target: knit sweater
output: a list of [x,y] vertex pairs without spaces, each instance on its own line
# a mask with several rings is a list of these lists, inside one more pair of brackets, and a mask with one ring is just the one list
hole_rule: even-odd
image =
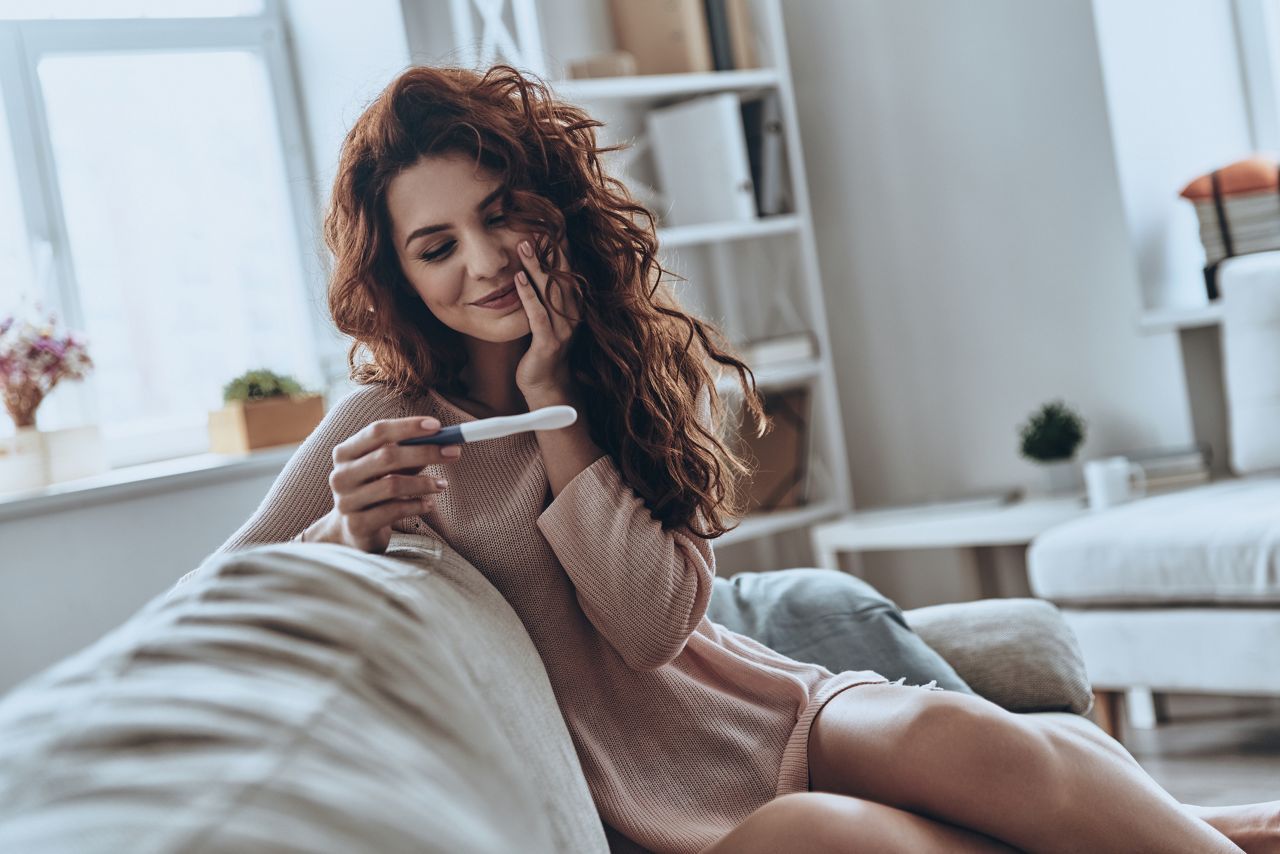
[[[692,853],[712,844],[772,797],[808,789],[807,741],[810,725],[823,704],[843,688],[885,680],[873,671],[833,673],[819,666],[797,662],[705,619],[715,562],[710,542],[683,530],[664,531],[606,454],[582,471],[553,499],[536,438],[530,432],[465,446],[461,458],[446,465],[426,467],[427,474],[447,477],[450,484],[427,515],[400,520],[395,530],[437,536],[480,570],[514,608],[540,653],[601,817],[614,831],[655,852]],[[414,399],[392,396],[379,386],[366,386],[338,403],[289,461],[255,514],[222,547],[223,551],[293,538],[333,506],[328,480],[334,446],[375,419],[433,415],[445,426],[476,419],[433,391]]]

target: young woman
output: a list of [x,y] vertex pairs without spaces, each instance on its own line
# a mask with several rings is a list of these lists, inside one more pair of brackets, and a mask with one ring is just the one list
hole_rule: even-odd
[[[324,231],[335,262],[328,301],[338,328],[352,338],[353,377],[365,386],[338,404],[292,459],[256,514],[223,548],[298,538],[384,551],[394,530],[437,535],[484,573],[518,612],[545,664],[599,811],[612,832],[656,852],[899,851],[1091,851],[1226,852],[1275,848],[1276,809],[1263,806],[1195,815],[1158,788],[1120,747],[1093,730],[1013,715],[975,697],[890,684],[873,672],[838,673],[791,660],[703,619],[715,566],[711,543],[742,509],[734,478],[743,468],[713,428],[721,413],[711,363],[736,371],[752,416],[761,416],[753,381],[713,328],[681,311],[663,283],[652,218],[601,167],[593,119],[507,67],[485,73],[414,67],[395,80],[360,117],[345,142]],[[448,425],[555,404],[573,404],[581,418],[570,428],[445,448],[398,444]]]

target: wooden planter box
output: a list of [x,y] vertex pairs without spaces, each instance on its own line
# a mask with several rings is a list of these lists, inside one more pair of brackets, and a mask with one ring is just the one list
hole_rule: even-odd
[[241,453],[261,448],[302,442],[321,421],[325,413],[323,400],[320,395],[303,396],[228,403],[223,409],[210,412],[208,422],[211,450],[216,453]]

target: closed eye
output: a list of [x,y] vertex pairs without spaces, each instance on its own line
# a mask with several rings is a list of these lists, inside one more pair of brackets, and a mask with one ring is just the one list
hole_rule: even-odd
[[431,262],[440,260],[450,254],[456,245],[456,241],[449,240],[439,246],[424,253],[419,256],[420,260],[427,262]]
[[[419,255],[420,261],[429,262],[441,260],[450,254],[456,245],[456,241],[450,240]],[[507,217],[504,213],[498,212],[486,218],[486,225],[491,228],[506,225]]]

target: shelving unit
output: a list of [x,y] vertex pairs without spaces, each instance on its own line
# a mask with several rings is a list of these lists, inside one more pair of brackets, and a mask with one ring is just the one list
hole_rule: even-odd
[[1138,320],[1139,328],[1145,333],[1158,333],[1205,327],[1217,326],[1221,321],[1222,312],[1220,303],[1213,303],[1200,306],[1154,310],[1143,313]]
[[[563,71],[571,62],[615,49],[608,1],[596,0],[404,0],[413,61],[428,63],[470,63],[482,68],[501,61],[542,74],[560,98],[579,104],[606,124],[601,133],[604,143],[633,143],[644,135],[647,111],[704,95],[733,92],[743,100],[776,95],[785,155],[782,180],[789,189],[789,211],[753,220],[659,227],[658,233],[663,265],[685,280],[676,289],[688,310],[717,323],[735,343],[808,331],[816,344],[816,357],[752,367],[761,391],[802,386],[809,390],[807,485],[804,502],[797,507],[750,515],[732,532],[717,541],[717,546],[763,541],[772,536],[804,529],[850,511],[852,500],[806,178],[780,0],[750,0],[759,68],[701,73],[663,74],[568,80]],[[656,172],[643,143],[629,162],[609,164],[634,190],[657,186]],[[733,396],[736,374],[718,382],[720,391]],[[453,16],[452,27],[442,27],[444,13]]]

